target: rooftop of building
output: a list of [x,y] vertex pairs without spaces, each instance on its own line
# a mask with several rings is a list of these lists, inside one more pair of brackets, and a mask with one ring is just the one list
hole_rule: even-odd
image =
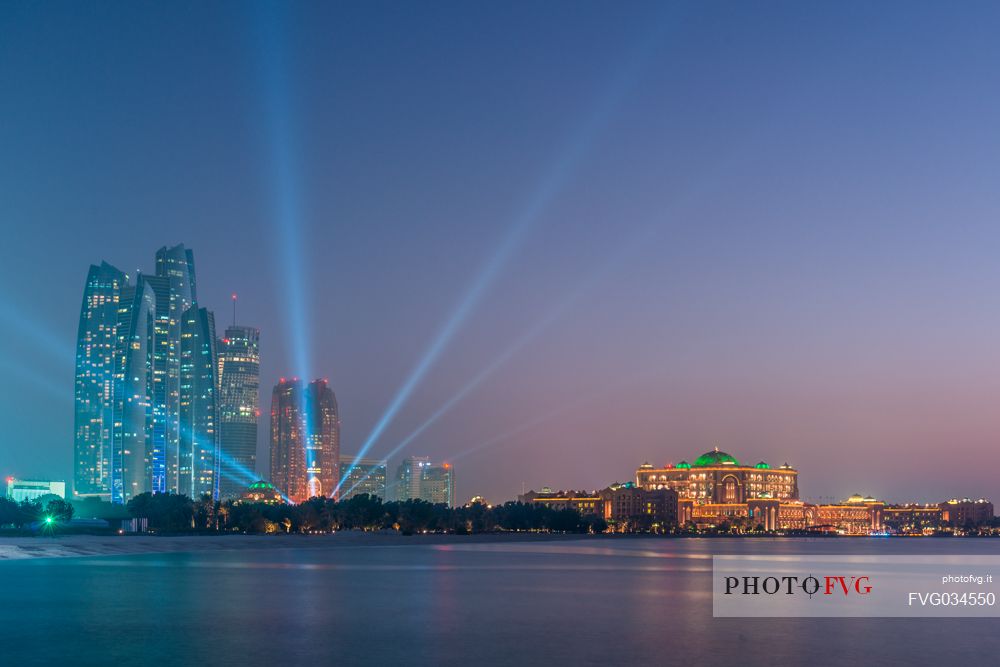
[[[664,468],[684,469],[724,467],[750,467],[760,470],[770,470],[774,468],[765,461],[761,461],[751,466],[745,466],[732,455],[716,447],[696,458],[693,463],[683,460],[676,464],[667,464]],[[657,469],[651,463],[645,462],[638,469],[643,470]],[[778,470],[795,471],[787,462],[777,467]]]
[[714,449],[703,454],[696,459],[691,467],[712,467],[722,465],[726,465],[741,466],[740,462],[731,455],[726,452],[722,451],[715,447]]
[[277,491],[276,487],[272,484],[266,481],[262,480],[258,480],[248,486],[247,491]]

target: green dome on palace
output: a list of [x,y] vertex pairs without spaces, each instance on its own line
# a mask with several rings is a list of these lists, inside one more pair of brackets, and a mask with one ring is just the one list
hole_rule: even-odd
[[248,487],[248,491],[276,491],[276,487],[272,484],[262,480],[255,482]]
[[753,466],[757,469],[770,469],[770,465],[765,462],[762,461]]
[[715,449],[715,450],[707,452],[697,458],[693,464],[693,467],[712,467],[722,465],[727,465],[740,466],[740,463],[732,456],[725,452]]
[[691,464],[686,461],[682,460],[679,464],[677,464],[676,468],[681,469],[689,469],[691,468]]

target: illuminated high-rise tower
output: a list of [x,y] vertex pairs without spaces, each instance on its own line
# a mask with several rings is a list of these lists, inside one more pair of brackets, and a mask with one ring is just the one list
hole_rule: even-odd
[[184,313],[197,303],[195,269],[193,251],[181,244],[170,248],[162,247],[155,253],[155,280],[151,281],[156,295],[156,330],[158,337],[154,352],[154,385],[151,469],[154,491],[179,491],[180,461],[180,404],[181,327]]
[[306,391],[306,457],[307,497],[321,496],[328,497],[336,497],[339,478],[340,446],[340,420],[336,397],[327,380],[317,379],[310,383]]
[[[144,491],[180,491],[196,495],[217,490],[217,376],[214,327],[210,312],[197,310],[193,252],[182,245],[157,250],[155,275],[139,275],[131,285],[127,275],[107,263],[91,267],[85,288],[78,332],[76,367],[74,443],[75,493],[82,496],[97,496],[121,503]],[[182,451],[182,334],[187,330],[190,336],[185,382],[187,413],[183,416],[191,429]],[[185,458],[183,487],[181,469],[182,453]]]
[[400,501],[411,499],[419,499],[421,495],[421,485],[423,477],[423,469],[432,465],[429,457],[412,456],[404,459],[397,468],[396,478],[394,482],[395,489],[394,498]]
[[418,499],[435,504],[453,505],[455,492],[454,481],[454,468],[448,463],[434,465],[428,457],[411,456],[403,460],[397,469],[395,484],[396,499],[402,501],[413,499]]
[[290,380],[282,378],[272,391],[270,414],[270,482],[289,498],[296,501],[306,498],[304,424],[302,416],[303,397],[302,384],[297,378]]
[[387,461],[383,460],[363,458],[358,459],[353,455],[342,455],[340,457],[340,469],[346,477],[339,492],[340,499],[345,500],[364,494],[380,498],[384,501],[388,499],[386,494],[387,486]]
[[112,395],[111,501],[123,504],[137,495],[151,490],[149,459],[151,436],[152,410],[155,297],[152,286],[139,274],[135,285],[123,288],[118,302]]
[[449,462],[438,465],[434,465],[424,468],[421,484],[421,499],[434,504],[443,504],[454,507],[455,489],[454,468]]
[[252,327],[238,326],[234,323],[218,342],[219,408],[219,422],[221,458],[220,497],[224,499],[236,498],[254,480],[247,477],[256,477],[256,455],[259,406],[259,330]]
[[339,474],[340,421],[336,399],[326,380],[314,380],[304,391],[298,379],[289,380],[282,379],[273,390],[271,408],[271,481],[293,502],[301,502],[315,496],[334,497]]
[[179,419],[178,493],[194,498],[209,494],[215,499],[219,498],[219,465],[218,368],[214,314],[206,309],[193,306],[182,314],[180,350]]
[[114,380],[114,355],[121,290],[127,285],[127,275],[103,261],[100,266],[92,265],[89,270],[83,295],[77,337],[74,400],[74,493],[79,496],[94,496],[110,498],[111,474],[112,395]]

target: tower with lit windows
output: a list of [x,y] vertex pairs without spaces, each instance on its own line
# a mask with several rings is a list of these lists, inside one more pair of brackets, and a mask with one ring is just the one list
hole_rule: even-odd
[[310,383],[305,392],[307,429],[306,436],[306,459],[307,489],[308,496],[336,497],[339,474],[340,446],[340,420],[336,397],[327,380],[317,379]]
[[75,364],[74,405],[74,493],[79,496],[94,496],[110,499],[112,462],[113,394],[117,338],[118,306],[122,290],[127,286],[128,278],[124,273],[106,262],[90,266],[84,289],[78,328]]
[[177,492],[196,499],[208,493],[214,500],[219,498],[219,446],[217,382],[218,368],[214,314],[207,309],[193,306],[182,314],[179,396],[179,444]]
[[397,468],[395,483],[396,499],[402,501],[413,499],[418,499],[435,504],[445,504],[451,507],[454,503],[454,469],[451,464],[445,463],[436,465],[432,463],[429,457],[412,456],[404,459]]
[[306,497],[305,476],[305,448],[304,425],[301,412],[303,403],[302,383],[296,378],[289,380],[282,378],[272,391],[270,414],[270,482],[286,496],[296,502]]
[[181,353],[181,332],[184,313],[197,303],[196,278],[193,251],[182,244],[171,247],[161,247],[155,254],[155,279],[153,283],[157,301],[156,328],[158,336],[154,353],[154,395],[153,410],[154,418],[151,463],[154,490],[179,492],[180,488],[181,448],[180,395]]
[[339,493],[341,501],[363,494],[387,500],[387,464],[385,460],[363,458],[357,459],[354,455],[340,455],[340,468],[346,476]]
[[315,380],[304,389],[299,379],[287,380],[283,378],[272,391],[271,416],[271,482],[294,502],[301,502],[311,497],[336,497],[339,474],[340,440],[340,419],[335,395],[327,380]]
[[138,275],[135,284],[122,289],[119,301],[114,356],[114,378],[112,388],[112,449],[110,494],[112,502],[123,503],[140,494],[151,491],[150,454],[152,416],[155,297],[152,287],[143,275]]
[[221,459],[219,484],[221,498],[230,499],[239,497],[246,486],[247,475],[255,476],[256,470],[257,427],[259,411],[259,329],[235,324],[226,329],[224,336],[218,342],[219,414],[219,424]]

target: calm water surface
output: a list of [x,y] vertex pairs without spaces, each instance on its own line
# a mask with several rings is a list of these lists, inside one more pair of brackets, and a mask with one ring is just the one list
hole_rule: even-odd
[[476,542],[456,537],[432,545],[415,537],[412,544],[371,543],[324,547],[51,559],[0,562],[0,665],[337,665],[613,665],[642,664],[759,666],[787,665],[1000,664],[1000,624],[999,620],[883,619],[712,619],[710,572],[712,553],[1000,554],[1000,540],[849,540],[649,539],[641,538]]

